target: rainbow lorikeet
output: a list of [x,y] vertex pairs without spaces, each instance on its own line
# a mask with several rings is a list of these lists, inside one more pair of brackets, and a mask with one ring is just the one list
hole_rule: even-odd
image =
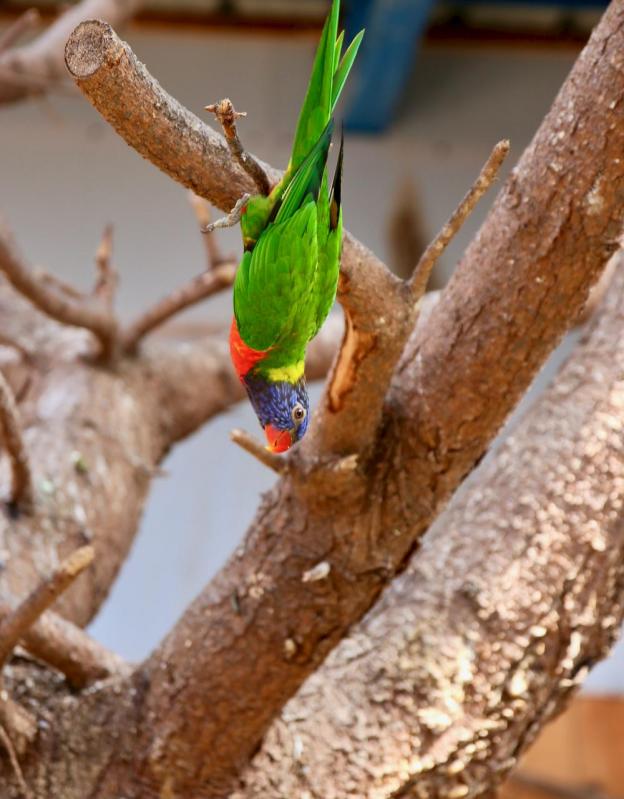
[[266,436],[269,450],[284,452],[305,434],[308,425],[309,403],[304,374],[305,348],[319,330],[333,305],[337,288],[342,234],[341,179],[343,145],[342,140],[332,187],[329,191],[326,165],[333,128],[332,114],[355,58],[364,32],[357,35],[342,57],[343,34],[338,35],[339,0],[335,0],[324,26],[306,96],[299,118],[290,162],[283,178],[268,196],[256,195],[247,201],[241,217],[244,254],[236,275],[233,298],[234,312],[230,335],[230,352],[236,372],[243,383]]

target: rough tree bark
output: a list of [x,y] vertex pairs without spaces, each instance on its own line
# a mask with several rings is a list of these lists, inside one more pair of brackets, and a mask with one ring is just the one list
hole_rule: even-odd
[[[363,246],[346,236],[339,297],[347,316],[346,334],[309,436],[287,461],[287,473],[264,500],[244,544],[148,659],[131,670],[109,661],[108,678],[72,693],[59,675],[21,653],[3,670],[7,694],[40,723],[20,749],[24,780],[37,797],[227,797],[276,715],[408,562],[427,527],[478,460],[542,362],[576,317],[616,245],[623,219],[624,4],[618,0],[608,10],[538,132],[499,195],[484,225],[432,312],[416,326],[418,292],[395,278]],[[603,651],[621,614],[621,423],[621,280],[619,276],[597,329],[517,435],[449,514],[404,576],[286,709],[239,786],[239,796],[469,796],[489,791],[548,716],[560,709],[567,690]],[[32,468],[35,507],[5,516],[0,531],[7,556],[0,592],[12,605],[52,571],[65,553],[88,540],[96,548],[95,566],[66,593],[55,609],[82,625],[100,605],[132,538],[152,472],[170,446],[241,394],[226,364],[224,345],[210,338],[185,347],[125,348],[123,332],[104,363],[95,361],[90,335],[46,320],[2,286],[3,334],[28,347],[13,374]],[[168,96],[107,25],[92,20],[77,27],[66,48],[67,64],[81,89],[127,141],[175,178],[227,211],[251,187],[249,177],[231,160],[224,140]],[[6,760],[2,784],[10,798],[23,792],[23,784]],[[466,541],[466,528],[490,555],[487,569]],[[10,277],[11,265],[0,248],[0,268]],[[535,572],[519,572],[524,557]],[[340,686],[357,698],[352,706]]]

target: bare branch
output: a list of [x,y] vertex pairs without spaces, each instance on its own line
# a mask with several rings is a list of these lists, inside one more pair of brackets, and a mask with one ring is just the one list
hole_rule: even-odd
[[38,266],[34,271],[34,277],[39,281],[45,284],[54,291],[65,295],[73,299],[84,301],[85,297],[84,293],[57,276]]
[[34,799],[34,795],[26,783],[16,752],[10,737],[7,731],[1,723],[0,725],[0,740],[5,748],[21,792],[24,799]]
[[414,299],[418,300],[425,292],[431,271],[448,245],[461,228],[474,209],[481,198],[490,187],[496,178],[510,147],[509,141],[503,140],[495,146],[475,182],[434,240],[428,246],[419,260],[409,281],[409,285]]
[[0,34],[0,55],[15,44],[24,34],[30,31],[37,25],[40,20],[40,16],[39,11],[33,8],[25,11],[11,24]]
[[[99,680],[124,672],[127,667],[122,658],[104,647],[80,628],[51,611],[46,611],[29,627],[24,631],[20,640],[25,649],[34,656],[52,666],[63,673],[72,687],[79,689]],[[13,611],[7,603],[0,602],[0,621],[10,617]]]
[[[135,14],[142,4],[142,0],[84,0],[68,8],[37,38],[25,45],[14,49],[6,49],[0,53],[0,103],[14,102],[58,88],[66,78],[63,60],[64,46],[71,32],[81,20],[95,17],[105,19],[115,25],[121,25]],[[28,25],[32,24],[29,18]]]
[[28,361],[32,359],[32,352],[29,350],[22,344],[13,337],[4,333],[0,333],[0,346],[8,347],[15,350],[23,359]]
[[[221,264],[235,261],[234,256],[224,256],[221,251],[216,237],[208,234],[203,234],[202,239],[206,252],[206,271],[213,269]],[[194,211],[201,231],[207,228],[212,222],[210,208],[208,202],[191,191],[188,192],[189,201]]]
[[31,593],[11,614],[0,621],[0,668],[4,665],[18,642],[37,620],[93,561],[94,551],[90,545],[75,550],[68,558],[66,558],[50,577],[39,584]]
[[228,146],[233,157],[242,168],[252,179],[261,195],[269,195],[271,188],[269,178],[260,163],[250,154],[245,151],[237,133],[236,119],[246,116],[246,112],[237,112],[229,98],[225,98],[219,102],[204,107],[215,115],[223,129]]
[[231,440],[277,474],[282,474],[287,470],[288,462],[286,457],[269,451],[265,446],[247,432],[239,429],[233,429],[230,434]]
[[[121,41],[109,25],[96,19],[79,24],[67,41],[65,56],[67,66],[82,92],[130,146],[174,179],[223,210],[228,211],[243,194],[254,194],[257,190],[255,183],[233,158],[224,138],[203,121],[182,106],[163,89],[134,55],[128,45]],[[271,183],[277,182],[282,173],[261,163]]]
[[112,252],[113,230],[112,225],[108,225],[105,229],[100,243],[96,251],[95,259],[97,274],[97,278],[93,293],[107,308],[111,309],[113,304],[118,278],[117,274],[112,264]]
[[130,353],[135,352],[140,341],[148,334],[179,312],[199,302],[232,285],[236,271],[236,264],[222,264],[213,270],[200,274],[146,311],[127,329],[122,338],[124,351]]
[[97,298],[78,298],[60,290],[58,281],[42,280],[37,273],[28,266],[18,252],[12,236],[6,227],[0,223],[0,269],[15,288],[19,292],[38,308],[52,318],[65,324],[84,328],[91,331],[99,340],[103,358],[110,358],[114,354],[117,338],[117,323],[109,308],[105,307]]
[[[419,326],[395,375],[379,421],[375,416],[388,371],[392,377],[396,343],[414,321],[406,309],[411,292],[395,279],[394,302],[376,305],[373,288],[393,283],[377,261],[347,238],[340,292],[357,335],[355,353],[370,357],[344,359],[348,365],[364,364],[360,377],[344,383],[339,416],[332,408],[319,428],[321,437],[333,415],[335,421],[328,447],[314,445],[309,431],[310,454],[354,455],[362,443],[375,446],[357,459],[357,468],[337,480],[313,460],[303,479],[282,480],[265,500],[242,548],[190,608],[141,670],[149,685],[146,710],[163,721],[158,733],[158,755],[142,763],[140,771],[162,785],[173,764],[183,775],[178,790],[213,787],[215,797],[259,742],[272,716],[314,670],[353,622],[369,609],[386,583],[402,568],[436,514],[483,453],[517,399],[574,318],[615,247],[605,231],[620,229],[624,215],[618,192],[624,191],[624,127],[620,124],[624,27],[621,8],[610,7],[525,155],[499,195],[485,223],[426,322]],[[116,65],[79,82],[109,113],[108,97],[131,58],[126,46],[115,50]],[[291,579],[325,559],[331,548],[332,570],[328,586]],[[255,619],[241,631],[241,618],[230,609],[232,592],[247,590],[240,604],[247,619]],[[211,697],[197,726],[189,723],[188,708],[201,706],[202,697]],[[284,639],[295,635],[298,656],[284,659]],[[130,114],[139,127],[134,138],[161,126],[151,120],[143,130],[139,114]],[[213,195],[223,194],[222,174],[211,182]],[[179,160],[175,154],[168,172],[179,175]],[[154,751],[150,734],[140,743],[145,751]],[[261,563],[262,591],[253,587]],[[587,130],[592,130],[590,159],[587,154]],[[363,423],[368,432],[361,441],[357,427]],[[185,640],[193,641],[193,657],[184,647]],[[148,109],[156,89],[147,87]],[[367,396],[372,400],[373,414],[365,409]],[[356,269],[358,248],[363,269]],[[173,109],[184,128],[183,113]],[[202,188],[209,188],[205,168]],[[96,31],[91,44],[97,52]]]
[[[473,478],[454,498],[428,534],[425,543],[367,616],[351,632],[283,710],[231,799],[280,799],[310,791],[311,795],[404,797],[483,796],[503,779],[545,724],[563,709],[594,663],[606,656],[620,631],[624,610],[624,431],[622,372],[624,357],[624,271],[617,273],[590,336],[565,364],[552,385]],[[388,551],[393,535],[391,527],[382,539]],[[271,582],[272,601],[282,602]]]
[[29,460],[22,435],[18,409],[11,389],[2,372],[0,372],[0,431],[11,465],[11,479],[10,502],[17,507],[27,510],[31,509],[34,498],[31,473]]

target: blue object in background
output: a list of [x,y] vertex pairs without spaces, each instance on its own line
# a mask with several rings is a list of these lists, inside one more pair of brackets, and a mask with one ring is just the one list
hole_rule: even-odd
[[378,132],[384,129],[392,120],[403,90],[412,68],[416,47],[426,27],[434,0],[355,0],[349,5],[346,22],[347,42],[363,27],[367,31],[358,57],[349,95],[345,123],[347,129],[353,131]]

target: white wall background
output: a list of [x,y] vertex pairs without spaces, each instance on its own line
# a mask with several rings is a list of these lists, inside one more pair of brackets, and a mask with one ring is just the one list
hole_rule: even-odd
[[[115,261],[123,277],[118,306],[126,318],[202,268],[203,249],[183,190],[130,150],[79,96],[65,93],[46,100],[0,111],[0,204],[29,259],[82,286],[90,285],[94,250],[105,222],[115,224]],[[427,227],[434,233],[469,186],[494,142],[503,137],[512,138],[512,163],[518,157],[544,114],[574,59],[572,51],[434,48],[420,55],[400,119],[390,133],[377,138],[347,137],[345,172],[345,214],[348,227],[381,256],[386,256],[385,228],[392,199],[408,174],[416,182]],[[150,650],[238,543],[253,514],[260,493],[270,485],[271,475],[229,443],[227,432],[235,425],[255,430],[255,421],[246,405],[229,412],[175,450],[165,465],[168,477],[157,480],[134,549],[92,630],[99,639],[130,658],[140,658]],[[196,33],[130,30],[126,37],[163,86],[201,116],[204,104],[228,95],[248,116],[239,131],[250,148],[274,164],[286,164],[296,114],[304,91],[315,42],[309,35],[257,35],[216,32]],[[611,660],[594,671],[589,683],[592,690],[624,690],[623,647]],[[486,212],[487,201],[444,256],[448,272]],[[224,298],[205,304],[194,316],[225,320],[230,310]],[[226,247],[238,252],[238,233],[229,230],[223,237]]]

